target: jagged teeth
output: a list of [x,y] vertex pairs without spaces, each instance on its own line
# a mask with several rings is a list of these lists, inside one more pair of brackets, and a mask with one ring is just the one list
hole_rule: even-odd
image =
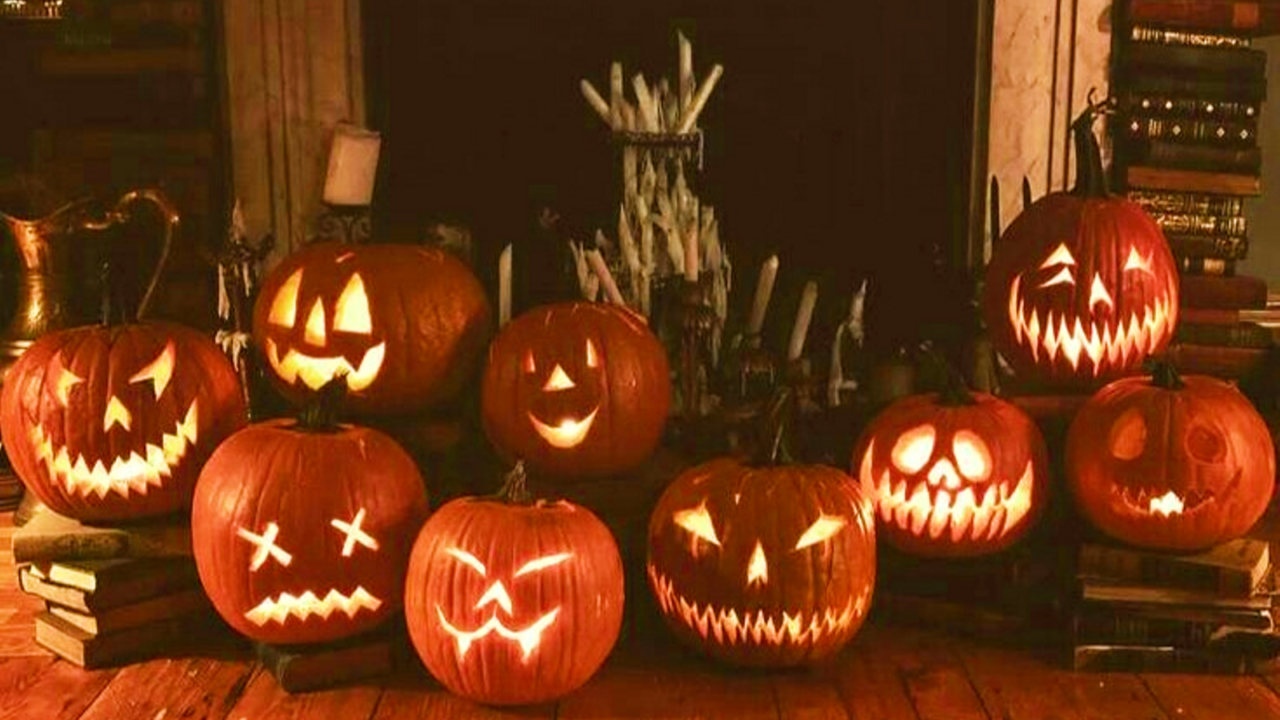
[[1163,492],[1145,487],[1123,486],[1112,484],[1112,493],[1120,496],[1126,505],[1132,509],[1144,514],[1158,514],[1165,517],[1189,513],[1198,509],[1203,505],[1214,501],[1214,493],[1208,489],[1189,489],[1183,496],[1170,489]]
[[55,449],[53,442],[41,425],[36,425],[31,433],[38,461],[44,463],[51,478],[63,484],[69,492],[85,496],[96,495],[100,499],[113,492],[126,498],[132,493],[145,495],[151,487],[160,487],[198,439],[198,414],[197,401],[193,401],[182,421],[177,423],[173,433],[162,433],[160,445],[149,443],[145,445],[145,457],[134,450],[128,457],[116,457],[109,467],[100,459],[92,464],[81,454],[73,459],[65,446]]
[[326,619],[336,611],[344,613],[348,618],[352,618],[361,610],[375,611],[381,606],[382,602],[360,586],[348,596],[331,588],[323,599],[319,598],[311,591],[306,591],[297,596],[284,592],[276,598],[266,598],[257,606],[245,613],[247,619],[260,626],[270,621],[281,625],[291,616],[304,621],[313,615]]
[[746,611],[740,615],[736,610],[691,602],[677,592],[671,580],[659,573],[654,566],[649,565],[648,574],[662,611],[669,617],[678,618],[705,639],[712,639],[721,644],[745,644],[774,646],[812,644],[824,637],[847,631],[866,612],[869,597],[865,589],[841,609],[829,609],[807,615],[803,612],[773,614],[766,611]]

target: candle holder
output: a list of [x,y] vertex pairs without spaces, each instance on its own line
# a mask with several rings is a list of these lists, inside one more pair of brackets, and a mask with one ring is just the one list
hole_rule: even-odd
[[760,334],[753,333],[739,336],[730,351],[723,364],[725,371],[724,378],[732,398],[739,403],[750,404],[767,400],[775,391],[778,380],[778,364],[774,355],[765,348]]
[[686,280],[682,289],[680,359],[680,383],[682,394],[682,406],[686,421],[692,421],[704,415],[704,399],[711,356],[711,338],[718,321],[704,288],[699,282]]
[[317,218],[317,239],[336,240],[350,244],[361,244],[370,240],[372,235],[371,213],[367,206],[325,205],[325,209]]

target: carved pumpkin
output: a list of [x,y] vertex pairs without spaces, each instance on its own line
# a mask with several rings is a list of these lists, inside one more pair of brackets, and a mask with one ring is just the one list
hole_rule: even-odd
[[925,556],[973,556],[999,551],[1017,542],[1032,526],[1047,503],[1048,477],[1045,444],[1034,422],[1016,407],[991,395],[969,392],[956,384],[943,393],[908,396],[883,411],[866,430],[852,459],[863,494],[873,501],[884,538],[902,551]]
[[1178,313],[1177,268],[1161,229],[1137,204],[1107,194],[1100,155],[1091,127],[1097,108],[1091,106],[1073,125],[1077,155],[1077,183],[1072,191],[1049,194],[1032,204],[1009,226],[996,249],[986,272],[984,306],[988,325],[997,348],[1021,377],[1053,387],[1095,386],[1111,378],[1137,371],[1148,354],[1160,352],[1172,337]]
[[717,658],[740,665],[781,666],[817,661],[836,652],[857,632],[870,606],[876,567],[874,520],[850,477],[827,466],[747,466],[735,460],[719,459],[691,469],[677,477],[660,498],[649,522],[647,575],[664,620],[684,642]]
[[281,419],[249,426],[227,440],[208,461],[197,485],[192,515],[193,549],[202,584],[219,614],[239,633],[258,641],[279,644],[324,642],[354,635],[378,625],[396,612],[401,605],[404,574],[412,541],[427,512],[423,481],[412,459],[389,437],[372,429],[347,425],[313,430],[293,420]]
[[582,685],[599,667],[612,648],[620,630],[624,599],[623,569],[617,547],[607,527],[586,509],[565,501],[530,501],[523,493],[522,469],[517,468],[500,499],[462,498],[441,506],[422,529],[410,560],[405,600],[406,620],[413,644],[430,673],[453,693],[485,703],[503,705],[536,703],[555,699]]
[[597,476],[623,472],[640,464],[655,448],[663,431],[670,400],[669,371],[664,349],[641,318],[627,309],[612,305],[573,302],[536,308],[510,322],[493,342],[482,386],[482,411],[484,427],[491,441],[509,457],[521,458],[533,469],[559,476]]
[[1135,545],[1167,550],[1193,550],[1209,547],[1244,535],[1267,508],[1274,485],[1275,460],[1272,440],[1266,424],[1246,398],[1228,383],[1205,376],[1178,377],[1170,367],[1160,366],[1152,377],[1134,377],[1113,382],[1099,391],[1077,413],[1068,434],[1066,455],[1069,484],[1081,513],[1106,534]]
[[399,414],[423,409],[451,399],[466,381],[487,338],[490,320],[487,301],[479,283],[463,263],[440,249],[408,245],[320,243],[287,257],[267,276],[254,309],[255,340],[265,357],[275,384],[289,398],[299,404],[338,374],[345,374],[351,394],[348,404],[352,412],[367,414]]
[[10,369],[0,401],[0,429],[11,462],[26,485],[40,500],[57,512],[86,521],[129,520],[188,508],[200,466],[218,444],[247,421],[236,370],[212,341],[197,331],[175,324],[145,323],[111,327],[88,326],[50,334],[34,343]]

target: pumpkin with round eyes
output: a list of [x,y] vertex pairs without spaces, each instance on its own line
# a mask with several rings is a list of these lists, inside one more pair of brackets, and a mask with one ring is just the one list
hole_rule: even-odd
[[647,572],[651,591],[668,626],[686,643],[719,659],[736,664],[759,666],[784,666],[818,661],[835,653],[858,631],[869,609],[875,580],[875,528],[870,509],[847,474],[826,466],[749,466],[732,459],[719,459],[691,469],[677,477],[660,498],[649,522]]
[[522,459],[531,469],[559,476],[598,476],[624,472],[637,466],[651,454],[660,440],[669,406],[670,383],[666,352],[640,316],[624,308],[612,305],[573,302],[536,308],[515,319],[502,330],[492,344],[482,384],[482,417],[487,436],[506,456]]
[[864,495],[873,501],[884,537],[894,546],[908,553],[927,556],[973,556],[997,552],[1017,542],[1032,527],[1047,503],[1048,476],[1045,445],[1036,424],[1016,407],[993,396],[955,388],[940,394],[911,395],[886,409],[869,425],[852,459]]
[[1161,229],[1137,204],[1107,194],[1100,155],[1091,127],[1097,108],[1091,106],[1073,125],[1077,155],[1077,183],[1072,191],[1049,194],[1032,204],[1010,225],[995,250],[986,271],[984,309],[997,349],[1014,367],[1019,376],[1051,387],[1096,386],[1115,377],[1136,372],[1148,355],[1160,352],[1172,337],[1178,314],[1178,270]]
[[288,418],[252,425],[238,432],[221,445],[207,463],[197,485],[192,512],[193,551],[202,584],[219,615],[238,632],[254,640],[278,644],[317,643],[353,636],[374,627],[395,614],[401,604],[405,569],[413,537],[428,512],[423,481],[412,458],[389,437],[375,430],[356,426],[308,425]]
[[551,701],[579,687],[598,669],[615,644],[621,626],[624,598],[623,568],[617,547],[607,527],[589,511],[566,501],[533,500],[524,493],[523,468],[518,466],[497,498],[463,498],[449,502],[434,513],[420,533],[410,561],[405,603],[407,625],[414,647],[432,675],[454,693],[484,703],[506,705]]
[[1244,535],[1265,512],[1273,490],[1275,466],[1273,443],[1266,424],[1247,399],[1230,384],[1207,376],[1180,376],[1168,365],[1158,365],[1152,377],[1124,378],[1103,388],[1079,410],[1068,432],[1066,456],[1068,480],[1078,508],[1091,523],[1106,534],[1132,544],[1156,549],[1197,550],[1228,541]]
[[349,408],[354,414],[395,415],[424,409],[452,399],[466,382],[489,334],[489,309],[480,283],[463,263],[440,249],[409,245],[318,243],[284,259],[266,278],[254,308],[254,334],[275,385],[292,401],[302,403],[338,374],[345,374],[350,391]]
[[170,513],[188,508],[201,465],[220,442],[247,422],[237,372],[213,342],[195,330],[174,324],[151,322],[110,327],[88,326],[45,335],[31,346],[8,372],[0,402],[0,429],[10,460],[29,490],[54,511],[85,521],[118,521]]

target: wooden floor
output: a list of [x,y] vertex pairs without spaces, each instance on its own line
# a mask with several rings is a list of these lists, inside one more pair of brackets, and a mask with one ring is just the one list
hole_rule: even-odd
[[86,672],[49,656],[32,642],[33,618],[39,605],[17,591],[10,546],[11,522],[0,515],[0,718],[30,720],[200,720],[370,720],[520,717],[547,718],[668,718],[826,720],[853,718],[860,720],[1079,720],[1260,720],[1280,717],[1280,675],[1253,677],[1070,673],[1046,658],[902,628],[871,623],[834,662],[809,670],[769,674],[724,670],[659,644],[657,648],[616,656],[588,685],[554,705],[505,712],[481,707],[447,694],[418,667],[378,684],[289,697],[238,645],[211,649],[207,657],[155,660],[115,670]]

